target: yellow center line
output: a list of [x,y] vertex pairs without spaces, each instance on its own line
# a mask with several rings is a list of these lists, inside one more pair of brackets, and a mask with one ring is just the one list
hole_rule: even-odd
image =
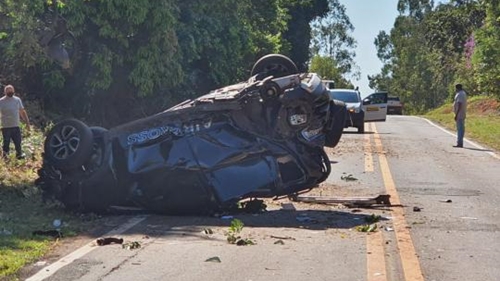
[[383,150],[382,142],[375,125],[373,123],[374,140],[376,151],[378,154],[383,179],[387,194],[389,194],[391,199],[391,203],[397,207],[392,208],[393,220],[393,224],[403,270],[406,281],[424,281],[423,275],[421,269],[420,263],[418,259],[409,229],[408,224],[406,223],[404,211],[401,205],[400,199],[392,176],[390,171],[388,162]]
[[[364,134],[364,146],[365,166],[365,172],[374,172],[373,156],[371,142],[370,134]],[[371,126],[369,126],[373,123],[365,123],[365,131],[372,131]]]
[[[384,248],[384,241],[382,233],[379,231],[366,235],[367,255],[367,281],[387,281],[387,276],[385,255]],[[373,153],[371,139],[371,134],[365,134],[364,136],[365,172],[374,172]],[[365,123],[365,131],[369,132],[373,131],[372,127],[372,123]]]
[[383,237],[381,232],[377,231],[369,234],[365,237],[367,237],[367,281],[387,281],[386,265],[384,248],[383,243]]

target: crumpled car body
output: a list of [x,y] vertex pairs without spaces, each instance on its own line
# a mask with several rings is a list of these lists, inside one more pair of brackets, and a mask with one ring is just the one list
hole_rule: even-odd
[[167,214],[210,214],[246,198],[266,198],[291,195],[309,190],[325,180],[330,172],[330,162],[324,150],[325,142],[334,124],[333,107],[327,90],[317,75],[313,73],[296,73],[279,77],[269,76],[260,73],[243,82],[218,89],[196,99],[186,101],[155,115],[109,129],[90,127],[75,119],[62,120],[48,133],[45,143],[44,161],[37,182],[46,198],[50,197],[60,201],[68,208],[86,211],[103,212],[114,206],[130,206]]

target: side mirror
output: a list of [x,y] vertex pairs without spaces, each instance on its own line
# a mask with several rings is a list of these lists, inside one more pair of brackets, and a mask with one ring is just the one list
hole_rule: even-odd
[[363,105],[369,105],[370,103],[370,99],[366,98],[364,99],[363,100]]

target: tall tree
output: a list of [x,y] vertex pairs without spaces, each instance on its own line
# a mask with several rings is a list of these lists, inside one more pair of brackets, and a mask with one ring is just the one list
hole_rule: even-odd
[[[354,61],[355,55],[356,40],[351,35],[354,27],[346,13],[346,8],[336,0],[329,0],[329,12],[324,16],[318,18],[312,22],[312,39],[310,43],[310,49],[313,59],[311,62],[311,69],[315,71],[322,69],[329,69],[335,66],[335,70],[329,71],[323,74],[325,79],[331,79],[335,80],[338,86],[349,86],[353,83],[346,81],[350,78],[356,79],[359,78],[359,70]],[[323,62],[326,65],[322,66]]]
[[47,0],[3,0],[0,6],[0,82],[19,85],[18,89],[43,102],[44,108],[57,114],[76,116],[98,124],[112,125],[156,112],[176,103],[229,83],[248,78],[252,64],[263,55],[271,53],[282,53],[290,56],[300,65],[309,60],[310,20],[328,11],[327,0],[241,0],[188,1],[174,0],[157,1],[137,0],[99,0],[77,1]]
[[473,77],[472,72],[463,67],[467,54],[470,50],[469,44],[472,32],[479,27],[484,17],[480,5],[475,1],[452,1],[448,3],[434,6],[432,1],[420,0],[399,0],[398,9],[400,13],[389,35],[384,32],[379,33],[375,41],[378,56],[384,64],[381,73],[369,77],[371,87],[379,89],[384,88],[402,97],[408,106],[409,111],[420,112],[439,106],[447,99],[452,90],[453,85],[458,82],[471,81],[466,77]]
[[483,26],[477,30],[472,41],[474,49],[473,59],[475,72],[475,79],[478,84],[480,93],[493,94],[500,99],[500,15],[500,1],[496,0],[491,1],[482,1],[483,5],[485,6],[486,16]]
[[331,80],[335,81],[335,88],[352,88],[354,87],[351,82],[344,78],[339,68],[337,63],[333,57],[329,56],[325,56],[315,55],[311,60],[309,71],[316,73],[321,77],[326,80]]

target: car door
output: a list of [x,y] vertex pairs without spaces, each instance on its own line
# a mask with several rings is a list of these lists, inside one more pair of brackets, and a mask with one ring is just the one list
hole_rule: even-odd
[[363,109],[365,113],[364,122],[377,122],[386,121],[387,110],[388,94],[385,92],[381,92],[379,93],[374,93],[368,96],[363,99]]

